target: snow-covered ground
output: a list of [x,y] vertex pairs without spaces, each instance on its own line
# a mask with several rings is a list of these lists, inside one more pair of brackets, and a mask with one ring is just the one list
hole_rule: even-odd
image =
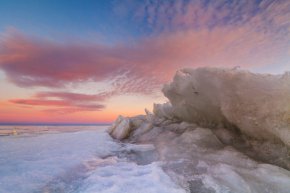
[[62,132],[44,133],[24,133],[20,135],[0,137],[0,193],[31,193],[35,192],[56,193],[64,192],[81,193],[136,193],[158,193],[162,192],[173,193],[183,193],[184,191],[172,182],[170,178],[161,168],[157,162],[152,163],[145,165],[139,165],[124,158],[118,158],[116,155],[124,150],[125,146],[113,141],[111,137],[106,133],[104,126],[99,128],[72,132],[65,132],[61,129],[58,129]]

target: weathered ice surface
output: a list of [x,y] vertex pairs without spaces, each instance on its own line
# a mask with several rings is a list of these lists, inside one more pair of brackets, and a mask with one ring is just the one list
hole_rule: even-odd
[[281,141],[290,147],[290,73],[286,73],[283,75],[267,75],[255,74],[245,71],[229,70],[219,69],[201,68],[196,70],[190,69],[185,69],[177,72],[172,83],[164,86],[163,91],[165,95],[170,101],[173,107],[172,113],[181,120],[197,123],[212,127],[220,124],[225,125],[229,123],[238,127],[241,132],[249,136],[259,139],[263,139],[275,141]]
[[[0,193],[185,193],[186,191],[175,183],[165,172],[160,166],[159,162],[155,162],[158,158],[154,145],[146,144],[139,145],[133,144],[124,144],[112,139],[105,130],[106,126],[78,126],[79,130],[75,127],[59,126],[52,131],[45,131],[46,126],[35,126],[31,129],[26,126],[26,131],[23,126],[22,134],[0,137]],[[5,126],[8,130],[14,127]]]
[[[132,144],[150,144],[154,146],[155,151],[145,155],[147,162],[160,161],[165,171],[181,186],[191,193],[196,192],[252,192],[285,193],[290,191],[290,159],[289,155],[290,139],[290,72],[282,75],[255,74],[250,72],[230,69],[204,68],[197,69],[184,69],[177,72],[172,82],[164,86],[163,93],[170,100],[164,104],[154,104],[153,114],[146,110],[146,115],[141,115],[134,117],[119,117],[108,131],[114,138]],[[140,162],[140,158],[133,157]]]

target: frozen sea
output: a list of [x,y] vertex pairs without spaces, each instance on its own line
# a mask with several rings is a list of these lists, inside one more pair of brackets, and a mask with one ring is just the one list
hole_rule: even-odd
[[186,193],[290,193],[290,105],[290,74],[274,75],[253,74],[249,72],[229,69],[201,68],[199,69],[185,69],[178,71],[170,84],[166,84],[162,90],[169,102],[162,104],[154,104],[153,113],[145,110],[146,114],[133,117],[127,117],[119,116],[111,126],[15,126],[0,126],[0,193]]
[[159,162],[152,162],[144,164],[139,164],[126,158],[126,156],[119,156],[125,147],[125,145],[115,141],[105,131],[108,126],[4,126],[0,126],[0,193],[106,193],[182,193],[186,191],[175,184],[171,179],[161,168]]

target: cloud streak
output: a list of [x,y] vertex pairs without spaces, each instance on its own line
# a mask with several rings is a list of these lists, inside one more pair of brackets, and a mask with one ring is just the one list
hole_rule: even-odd
[[110,95],[109,93],[105,93],[105,92],[97,94],[92,95],[88,94],[84,94],[67,92],[59,92],[48,91],[44,92],[39,92],[34,96],[37,98],[60,98],[64,100],[71,101],[85,101],[89,102],[100,101],[104,101],[108,95]]
[[34,97],[27,99],[13,99],[9,100],[9,102],[14,104],[21,105],[21,107],[32,106],[40,106],[48,108],[43,111],[47,112],[54,113],[62,113],[60,114],[69,113],[73,113],[83,111],[99,111],[104,109],[106,107],[102,104],[98,104],[106,99],[103,97],[105,96],[103,93],[99,95],[91,95],[75,93],[63,92],[40,92],[34,95]]
[[168,31],[170,32],[178,30],[185,30],[212,29],[218,27],[239,27],[249,25],[256,29],[267,33],[272,32],[275,34],[282,29],[289,36],[289,31],[290,5],[289,1],[283,0],[263,0],[259,1],[245,0],[235,0],[231,1],[223,0],[216,1],[194,0],[180,0],[174,1],[160,0],[154,1],[146,0],[148,1],[135,3],[134,6],[130,6],[128,12],[132,13],[133,18],[144,23],[155,32],[161,32]]
[[1,63],[1,67],[8,75],[11,80],[18,85],[23,87],[32,86],[59,87],[63,86],[66,83],[72,81],[85,81],[89,78],[93,77],[96,81],[104,76],[110,77],[112,74],[110,69],[114,69],[120,61],[116,62],[116,57],[105,47],[99,47],[98,45],[64,44],[30,38],[26,37],[19,33],[12,32],[12,34],[8,34],[8,37],[2,41],[2,46],[0,58]]

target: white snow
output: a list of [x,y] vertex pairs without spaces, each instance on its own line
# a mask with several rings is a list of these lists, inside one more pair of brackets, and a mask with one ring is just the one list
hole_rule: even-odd
[[146,165],[139,165],[124,158],[120,159],[116,157],[120,152],[139,152],[153,151],[155,147],[151,144],[145,145],[138,145],[130,144],[124,145],[116,142],[109,136],[104,127],[94,129],[70,132],[38,133],[31,133],[21,134],[17,136],[8,136],[0,137],[0,193],[58,193],[62,192],[79,193],[133,193],[137,192],[142,193],[185,193],[185,191],[175,184],[171,179],[161,168],[158,163],[154,162]]

